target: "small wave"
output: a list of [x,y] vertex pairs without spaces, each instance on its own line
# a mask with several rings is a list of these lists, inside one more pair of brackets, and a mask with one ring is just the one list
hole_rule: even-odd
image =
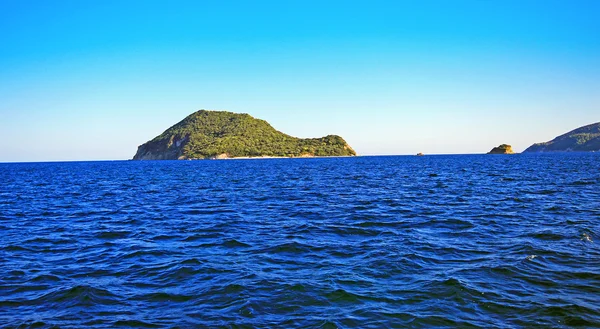
[[110,305],[121,304],[120,297],[107,290],[85,285],[81,285],[70,288],[59,289],[44,295],[32,301],[33,304],[41,304],[56,303],[62,307],[78,305]]
[[26,248],[20,245],[9,245],[0,249],[11,252],[32,252],[35,250],[28,248]]
[[167,235],[158,235],[153,237],[150,239],[157,241],[162,241],[171,240],[176,238],[175,236]]
[[244,290],[245,287],[243,285],[237,284],[230,284],[226,286],[225,286],[223,290],[227,293],[237,293],[243,290]]
[[207,232],[200,234],[196,234],[192,233],[192,235],[190,235],[181,240],[181,241],[188,242],[192,242],[200,240],[209,240],[213,241],[225,236],[223,233],[219,232]]
[[479,300],[484,293],[460,281],[459,279],[451,277],[445,280],[441,280],[433,281],[425,287],[425,292],[439,298],[445,297],[446,298],[450,297],[455,298],[459,297],[469,300]]
[[352,209],[352,210],[357,211],[361,211],[373,209],[376,205],[377,204],[371,203],[368,204],[358,205],[353,206]]
[[164,256],[164,252],[159,250],[139,250],[137,251],[131,252],[121,256],[118,258],[127,259],[131,259],[138,258],[146,256],[153,256],[157,257]]
[[276,254],[285,253],[298,254],[302,253],[306,253],[310,251],[310,248],[306,245],[296,242],[288,242],[290,243],[285,243],[274,246],[266,249],[266,252]]
[[288,288],[293,291],[302,292],[306,290],[306,287],[303,285],[299,283],[289,286],[291,287]]
[[359,302],[360,298],[360,296],[349,292],[343,289],[338,289],[336,290],[326,294],[326,298],[333,302],[337,302],[354,303]]
[[590,272],[575,272],[571,271],[573,272],[561,272],[561,274],[567,277],[574,279],[578,279],[585,280],[589,282],[600,282],[600,273]]
[[229,248],[236,248],[251,247],[251,245],[241,242],[235,239],[230,239],[223,242],[222,245]]
[[355,224],[355,226],[364,227],[393,227],[399,224],[401,222],[397,221],[390,222],[382,221],[363,221]]
[[65,243],[65,242],[60,239],[53,239],[38,237],[34,237],[24,241],[24,244],[48,244]]
[[537,311],[536,314],[539,317],[562,318],[565,325],[587,327],[597,326],[599,323],[588,318],[589,316],[593,316],[597,318],[600,314],[598,310],[575,304],[569,304],[571,305],[551,306],[546,306]]
[[443,227],[447,227],[452,230],[467,230],[475,227],[475,224],[470,221],[457,218],[451,218],[443,220],[434,219],[427,224],[430,225],[434,225]]
[[200,265],[204,264],[204,262],[195,258],[189,258],[191,259],[187,259],[180,262],[180,264],[185,265]]
[[54,275],[47,274],[43,274],[37,276],[30,280],[33,282],[45,282],[49,281],[53,282],[57,282],[61,280],[60,278]]
[[376,236],[381,234],[383,232],[377,231],[379,230],[374,230],[358,227],[345,227],[337,226],[333,228],[333,233],[344,236]]
[[24,276],[26,273],[24,271],[18,270],[12,270],[7,273],[10,276],[17,277]]
[[162,269],[162,267],[157,269],[153,269],[153,271],[146,271],[142,272],[143,274],[150,275],[151,272],[155,272],[158,276],[155,280],[159,283],[163,283],[168,284],[174,282],[180,281],[180,280],[192,277],[197,274],[202,272],[204,272],[197,268],[186,266],[178,266],[168,269]]
[[[52,329],[56,329],[61,328],[58,326],[49,324],[42,321],[38,321],[28,320],[24,322],[13,328],[18,329],[27,329],[42,328],[47,329],[45,328]],[[10,328],[12,327],[7,327]]]
[[157,292],[135,297],[134,300],[142,300],[154,302],[186,302],[194,299],[194,296],[188,295],[179,294],[175,294],[163,292]]

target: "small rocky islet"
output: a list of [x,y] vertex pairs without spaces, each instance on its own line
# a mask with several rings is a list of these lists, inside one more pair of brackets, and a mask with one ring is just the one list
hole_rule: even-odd
[[355,156],[356,153],[341,136],[331,135],[319,138],[297,138],[278,131],[267,122],[253,117],[248,114],[242,114],[223,111],[216,111],[200,110],[188,116],[153,139],[139,146],[132,160],[175,160],[278,157]]
[[486,154],[514,154],[514,151],[512,150],[512,146],[507,144],[502,144],[496,147],[495,147],[489,152]]

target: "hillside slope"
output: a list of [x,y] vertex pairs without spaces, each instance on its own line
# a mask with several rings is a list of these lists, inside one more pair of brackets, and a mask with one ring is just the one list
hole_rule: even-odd
[[567,133],[559,136],[548,142],[538,143],[534,144],[525,150],[524,152],[577,152],[600,151],[600,122],[578,128]]

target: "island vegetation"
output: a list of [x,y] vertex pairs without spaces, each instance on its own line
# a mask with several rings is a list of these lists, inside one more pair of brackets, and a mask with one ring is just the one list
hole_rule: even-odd
[[138,160],[200,159],[250,157],[301,157],[324,156],[355,156],[355,152],[342,137],[335,135],[330,135],[320,138],[296,138],[278,131],[266,121],[254,118],[248,114],[241,114],[223,111],[214,111],[200,110],[190,115],[155,138],[140,146],[133,159]]

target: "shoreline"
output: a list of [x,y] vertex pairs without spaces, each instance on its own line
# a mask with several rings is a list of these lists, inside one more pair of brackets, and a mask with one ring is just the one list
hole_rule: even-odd
[[259,156],[253,157],[249,156],[241,157],[214,157],[198,159],[181,159],[184,160],[188,160],[192,161],[199,160],[249,160],[272,159],[295,159],[318,158],[346,158],[357,157],[360,155],[346,155],[344,156]]

